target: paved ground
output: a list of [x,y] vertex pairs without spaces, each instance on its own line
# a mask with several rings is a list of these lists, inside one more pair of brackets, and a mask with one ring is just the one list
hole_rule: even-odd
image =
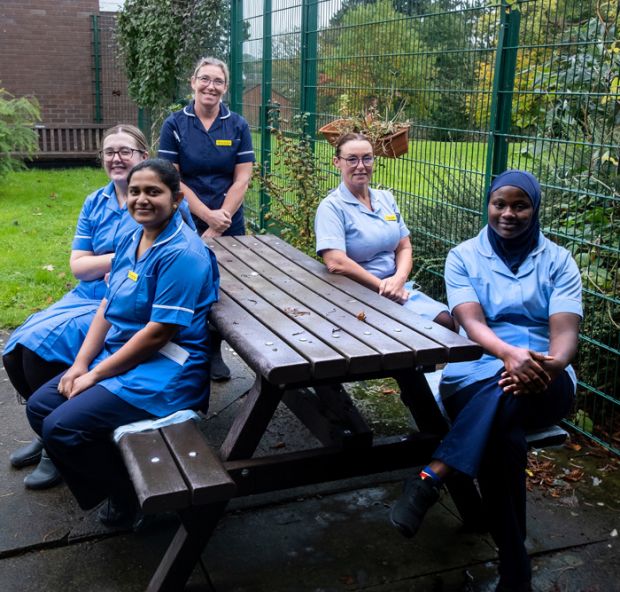
[[[335,592],[359,590],[378,592],[493,591],[495,550],[490,537],[459,533],[460,523],[447,495],[431,512],[416,539],[404,540],[387,524],[387,509],[399,492],[402,474],[392,474],[233,501],[204,554],[204,563],[217,592]],[[8,453],[32,436],[4,371],[0,370],[0,592],[127,592],[144,590],[175,528],[174,517],[142,534],[107,529],[95,521],[94,512],[81,512],[63,485],[42,493],[23,490],[22,479],[29,470],[16,471],[8,464]],[[539,592],[612,592],[620,590],[620,558],[617,533],[620,528],[620,471],[611,470],[617,465],[596,451],[544,452],[556,464],[555,473],[562,474],[580,467],[585,471],[573,491],[554,498],[537,488],[529,495],[529,545],[534,558],[534,589]],[[220,442],[251,379],[247,370],[230,351],[225,352],[234,370],[231,382],[215,387],[205,432],[213,444]],[[262,453],[313,446],[312,436],[283,408],[259,447]],[[210,590],[200,570],[196,570],[187,589],[196,592]]]

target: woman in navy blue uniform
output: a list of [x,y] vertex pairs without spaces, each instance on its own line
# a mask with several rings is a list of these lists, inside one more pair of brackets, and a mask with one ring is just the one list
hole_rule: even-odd
[[[148,148],[146,139],[139,129],[130,125],[118,125],[104,132],[101,154],[102,165],[111,181],[87,197],[82,207],[73,241],[70,261],[71,271],[80,282],[59,301],[46,309],[32,315],[10,335],[3,353],[3,363],[12,384],[21,397],[27,400],[36,389],[71,365],[94,317],[106,289],[104,275],[110,271],[112,258],[119,239],[137,226],[128,214],[125,205],[127,197],[127,176],[134,165],[147,158]],[[10,460],[13,467],[20,468],[40,461],[36,470],[24,479],[26,487],[36,489],[51,487],[60,481],[60,477],[38,438],[11,454]]]
[[[204,238],[245,234],[245,224],[243,212],[243,202],[250,181],[255,158],[249,126],[243,117],[229,110],[221,101],[228,88],[229,72],[225,63],[215,58],[207,57],[198,61],[190,82],[195,97],[191,104],[169,116],[162,126],[160,138],[159,156],[171,161],[180,173],[182,190],[188,202],[198,231]],[[221,339],[216,332],[212,331],[213,358],[211,371],[213,380],[224,380],[230,378],[230,371],[222,359],[220,350]]]
[[484,348],[485,354],[477,361],[448,364],[443,373],[440,390],[446,410],[452,419],[451,429],[421,473],[407,480],[404,493],[391,509],[391,521],[404,536],[411,537],[416,533],[426,512],[438,499],[441,482],[456,470],[478,480],[487,524],[498,548],[500,577],[496,592],[526,592],[531,590],[531,565],[525,546],[526,530],[526,475],[527,449],[525,431],[551,425],[567,415],[573,403],[577,378],[570,364],[577,350],[578,330],[582,313],[580,272],[569,252],[549,240],[540,232],[538,214],[542,191],[534,176],[525,171],[511,170],[503,173],[494,180],[487,196],[488,225],[476,236],[451,250],[446,260],[445,277],[449,306],[466,335]]
[[135,495],[111,437],[114,428],[135,421],[165,416],[182,409],[206,409],[209,394],[207,314],[217,298],[219,276],[215,257],[198,236],[184,221],[178,209],[183,198],[177,171],[167,160],[151,159],[137,165],[129,175],[128,210],[140,227],[121,241],[114,258],[107,291],[81,348],[67,372],[51,380],[33,394],[27,405],[28,418],[82,509],[90,509],[109,497],[98,517],[106,524],[124,523],[134,517],[136,506]]

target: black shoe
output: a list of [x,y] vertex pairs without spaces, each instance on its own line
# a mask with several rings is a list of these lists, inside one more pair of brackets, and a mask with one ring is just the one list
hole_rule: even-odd
[[212,351],[211,364],[211,380],[217,382],[229,380],[231,377],[231,373],[230,369],[223,360],[222,355],[220,350]]
[[52,461],[44,449],[41,454],[41,458],[39,463],[34,471],[24,479],[24,484],[26,488],[36,490],[41,490],[50,488],[56,485],[62,481],[62,477]]
[[21,447],[12,453],[9,458],[11,465],[16,468],[21,468],[38,463],[43,449],[43,445],[40,439],[37,437],[28,444]]
[[390,513],[390,519],[392,523],[399,531],[404,536],[408,538],[413,537],[417,532],[426,513],[431,506],[439,500],[439,489],[435,484],[432,479],[423,479],[417,475],[406,480],[403,493],[392,507]]
[[103,504],[97,513],[97,517],[102,524],[109,527],[131,527],[136,520],[138,513],[138,509],[137,500],[132,496],[117,496],[111,495]]

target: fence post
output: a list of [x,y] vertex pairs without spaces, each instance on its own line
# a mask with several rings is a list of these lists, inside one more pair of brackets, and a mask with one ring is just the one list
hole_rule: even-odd
[[300,109],[302,113],[308,113],[307,130],[312,137],[316,138],[317,85],[317,53],[318,5],[317,0],[302,0],[302,20],[301,75],[301,100]]
[[[262,81],[261,86],[262,94],[260,114],[261,154],[261,163],[263,175],[270,171],[271,148],[271,133],[270,118],[272,86],[272,0],[264,0],[263,18],[262,71]],[[259,230],[265,230],[265,216],[269,213],[270,205],[270,198],[265,188],[261,186],[259,204]]]
[[93,65],[94,104],[94,123],[101,123],[103,120],[102,116],[101,97],[101,53],[99,29],[99,15],[91,15],[92,39]]
[[231,33],[230,66],[231,78],[229,87],[230,91],[230,104],[232,111],[242,114],[242,100],[243,82],[242,59],[243,29],[242,31],[243,7],[243,0],[232,0],[231,5]]
[[[489,187],[492,179],[507,168],[508,156],[508,143],[507,139],[511,126],[512,105],[520,24],[520,13],[518,9],[512,9],[508,0],[502,0],[502,8],[495,68],[493,82],[487,155],[485,177],[485,194]],[[483,222],[487,222],[486,204],[482,204]]]

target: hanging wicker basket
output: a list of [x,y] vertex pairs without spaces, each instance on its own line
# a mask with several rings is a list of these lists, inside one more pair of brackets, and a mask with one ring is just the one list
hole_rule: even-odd
[[[409,140],[408,135],[410,125],[405,125],[395,132],[381,137],[375,140],[369,140],[373,146],[374,156],[383,156],[389,158],[396,158],[407,153]],[[336,146],[340,137],[347,132],[350,127],[349,122],[345,119],[337,119],[321,127],[319,131],[331,145]]]

